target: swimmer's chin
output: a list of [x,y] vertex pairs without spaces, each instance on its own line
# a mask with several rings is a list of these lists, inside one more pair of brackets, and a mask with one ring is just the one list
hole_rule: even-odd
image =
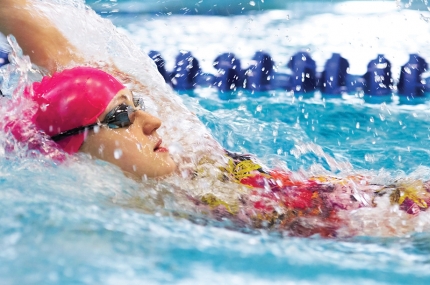
[[143,175],[131,172],[126,171],[122,170],[125,176],[138,182],[146,181],[148,179],[158,180],[162,180],[179,174],[178,166],[174,163],[172,163],[171,167],[172,168],[167,171],[163,171],[159,173],[155,173],[151,175],[143,174]]

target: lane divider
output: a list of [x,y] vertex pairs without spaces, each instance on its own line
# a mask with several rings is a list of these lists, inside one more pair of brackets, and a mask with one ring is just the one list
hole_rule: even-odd
[[154,61],[165,80],[169,84],[176,90],[192,90],[198,87],[207,87],[212,86],[223,92],[235,91],[239,89],[243,89],[257,92],[273,90],[279,90],[294,91],[294,93],[307,93],[319,90],[324,94],[338,95],[344,92],[348,93],[363,92],[368,95],[387,95],[393,93],[413,97],[419,97],[430,91],[430,80],[422,78],[423,73],[427,71],[428,65],[424,58],[416,54],[411,54],[407,63],[401,67],[400,77],[396,85],[393,80],[390,61],[381,53],[367,64],[367,72],[363,75],[356,75],[348,74],[349,62],[338,53],[333,53],[331,57],[326,61],[323,72],[319,73],[316,70],[316,63],[308,52],[298,52],[291,57],[287,65],[291,72],[287,73],[276,72],[274,62],[271,56],[263,51],[257,51],[254,55],[249,66],[245,68],[242,67],[240,59],[233,53],[224,53],[217,56],[213,63],[216,73],[212,74],[202,72],[198,60],[188,51],[182,51],[176,56],[174,69],[169,73],[165,67],[165,61],[159,52],[153,50],[148,54]]

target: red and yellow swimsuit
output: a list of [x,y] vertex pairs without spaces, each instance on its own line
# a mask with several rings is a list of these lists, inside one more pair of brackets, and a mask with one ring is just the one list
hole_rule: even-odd
[[403,210],[410,214],[415,215],[429,207],[430,203],[430,182],[426,183],[419,180],[408,181],[410,180],[399,181],[392,185],[385,186],[369,184],[366,177],[358,175],[341,178],[330,176],[320,176],[304,178],[296,178],[294,173],[278,170],[267,170],[251,156],[227,152],[229,160],[227,165],[223,170],[226,176],[231,180],[249,187],[248,195],[242,199],[238,205],[232,205],[224,202],[212,196],[206,196],[202,198],[203,203],[212,207],[225,207],[232,216],[239,214],[247,216],[254,227],[286,231],[291,235],[298,236],[309,236],[318,234],[324,237],[336,237],[336,231],[345,224],[340,215],[341,211],[352,210],[364,207],[375,207],[374,198],[378,195],[389,195],[392,205],[397,204]]

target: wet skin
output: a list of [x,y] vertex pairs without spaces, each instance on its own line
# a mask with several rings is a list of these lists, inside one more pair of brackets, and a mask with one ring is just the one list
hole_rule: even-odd
[[[145,177],[158,177],[170,174],[176,170],[176,164],[172,159],[167,148],[162,146],[162,140],[156,132],[161,125],[161,121],[157,118],[142,110],[137,110],[132,113],[131,118],[132,124],[128,127],[113,129],[104,126],[89,132],[83,145],[81,146],[80,151],[90,154],[92,157],[104,160],[118,166],[128,175],[139,180]],[[127,89],[123,89],[117,93],[103,113],[99,116],[98,120],[102,121],[108,112],[117,106],[123,103],[134,107],[131,92]]]

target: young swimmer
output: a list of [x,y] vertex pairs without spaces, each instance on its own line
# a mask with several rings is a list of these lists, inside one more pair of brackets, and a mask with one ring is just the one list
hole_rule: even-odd
[[[195,114],[193,114],[175,98],[164,94],[170,92],[169,88],[163,84],[153,85],[153,82],[146,82],[136,78],[139,71],[133,73],[125,72],[118,68],[114,58],[96,57],[103,52],[97,52],[96,56],[89,56],[70,42],[68,38],[61,32],[45,12],[49,9],[61,7],[61,5],[51,3],[51,1],[4,0],[0,6],[0,32],[6,35],[13,35],[25,54],[29,56],[32,63],[46,70],[50,75],[75,67],[90,66],[106,72],[120,81],[121,86],[126,87],[138,97],[144,97],[148,107],[161,118],[163,122],[175,122],[175,131],[160,130],[163,134],[163,146],[169,146],[169,150],[177,165],[176,171],[185,177],[193,174],[196,158],[211,150],[211,159],[219,162],[223,161],[224,152],[222,147],[212,138]],[[127,155],[123,152],[118,158],[112,159],[115,154],[103,154],[105,160],[110,161],[122,167],[129,164]],[[152,64],[148,70],[146,62],[140,62],[141,72],[148,77],[160,76],[153,68]],[[153,171],[148,169],[149,173],[139,173],[138,179],[142,179],[142,175],[151,176],[165,176],[169,171]],[[98,158],[100,157],[99,150],[89,147],[89,142],[85,146],[85,151]],[[191,131],[204,134],[196,139],[186,134]],[[110,48],[98,43],[99,39],[93,45],[99,45],[105,50]],[[167,148],[158,148],[157,155],[163,155],[162,151]],[[84,27],[87,32],[94,26]],[[111,134],[121,132],[122,130],[111,131]],[[93,136],[89,133],[88,140],[92,140]],[[144,59],[153,64],[146,55]],[[135,113],[140,116],[142,111]],[[91,38],[84,41],[91,42]],[[133,143],[129,139],[128,144]],[[121,149],[117,145],[115,149]],[[152,135],[151,139],[157,137]],[[111,94],[113,99],[115,94]]]
[[[90,68],[84,58],[54,25],[38,13],[31,13],[31,2],[24,0],[4,0],[0,9],[0,28],[4,34],[13,34],[34,63],[46,69],[51,73],[25,91],[25,97],[37,103],[36,111],[30,115],[32,122],[58,145],[61,149],[70,154],[80,151],[118,166],[128,175],[138,180],[144,177],[164,177],[174,173],[184,174],[179,170],[186,161],[174,160],[158,134],[162,122],[145,111],[140,97],[133,98],[132,92],[121,82],[127,82],[128,76],[111,66],[99,65]],[[358,225],[354,215],[361,209],[371,209],[378,203],[389,201],[395,209],[401,209],[400,218],[404,220],[404,214],[413,217],[426,210],[430,202],[430,183],[422,181],[399,181],[387,186],[372,183],[372,179],[360,175],[342,178],[327,176],[307,176],[280,170],[268,170],[252,156],[236,154],[222,151],[223,163],[204,156],[199,157],[193,164],[191,176],[184,176],[191,183],[203,177],[215,177],[213,184],[236,185],[236,192],[228,194],[230,198],[225,199],[210,191],[203,191],[188,196],[198,211],[221,220],[227,218],[239,225],[288,231],[291,235],[308,236],[316,234],[327,237],[362,234],[367,226]],[[399,232],[391,223],[384,223],[384,235]],[[13,133],[16,138],[20,139],[20,129],[8,124],[4,129]]]

